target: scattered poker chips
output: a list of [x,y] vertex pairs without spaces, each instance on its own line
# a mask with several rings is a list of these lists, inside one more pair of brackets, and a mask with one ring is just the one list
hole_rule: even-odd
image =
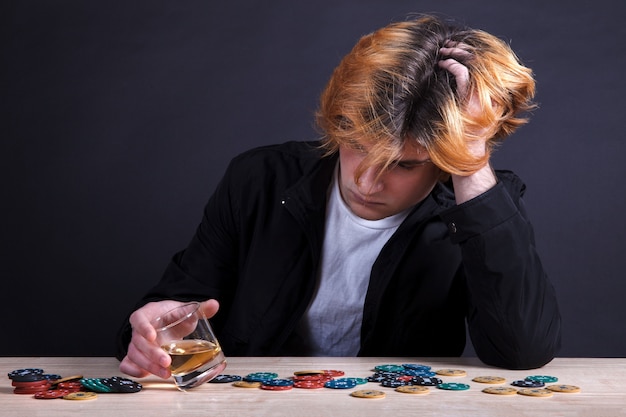
[[[468,377],[467,371],[461,369],[445,368],[433,371],[430,366],[415,363],[384,364],[373,367],[371,376],[363,377],[346,376],[344,371],[334,369],[306,370],[297,371],[287,377],[281,377],[275,372],[253,372],[244,376],[234,375],[218,375],[209,382],[215,384],[230,384],[235,387],[260,389],[267,391],[289,391],[293,389],[306,389],[310,390],[323,389],[346,390],[352,398],[381,399],[388,397],[384,389],[390,389],[393,395],[405,394],[422,395],[432,392],[431,387],[443,391],[466,391],[473,388],[461,378]],[[141,391],[143,387],[140,383],[127,378],[116,376],[105,378],[86,378],[81,375],[62,377],[56,374],[46,374],[42,368],[23,368],[7,373],[16,394],[26,394],[38,399],[94,400],[99,394],[120,393],[135,393]],[[581,392],[581,387],[559,383],[557,377],[546,375],[533,375],[513,381],[507,386],[505,377],[491,376],[475,376],[471,378],[472,383],[489,385],[479,390],[487,394],[504,396],[517,394],[528,397],[548,398],[556,394]],[[365,384],[378,384],[380,389],[365,388]]]
[[43,370],[38,368],[26,368],[15,370],[7,373],[16,394],[28,394],[37,399],[54,399],[61,398],[71,400],[89,400],[97,398],[97,393],[135,393],[142,389],[141,384],[130,379],[116,376],[108,378],[84,378],[80,375],[65,377],[55,374],[45,374]]

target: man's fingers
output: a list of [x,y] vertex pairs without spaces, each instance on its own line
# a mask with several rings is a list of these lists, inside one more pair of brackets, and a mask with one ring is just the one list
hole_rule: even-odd
[[452,58],[447,59],[438,61],[438,65],[449,72],[454,76],[459,94],[463,97],[467,94],[469,86],[469,72],[466,66],[456,60]]

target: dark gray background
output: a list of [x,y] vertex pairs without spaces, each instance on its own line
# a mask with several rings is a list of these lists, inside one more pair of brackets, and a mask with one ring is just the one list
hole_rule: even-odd
[[564,328],[562,356],[626,356],[624,255],[626,197],[624,191],[624,61],[625,17],[621,0],[573,1],[405,1],[401,0],[235,1],[77,1],[4,1],[0,7],[1,60],[0,111],[1,223],[1,355],[112,355],[117,327],[134,303],[159,277],[171,255],[186,245],[199,221],[203,206],[231,157],[248,148],[262,144],[316,138],[311,119],[320,93],[333,68],[361,35],[415,12],[438,12],[505,38],[536,74],[540,107],[530,124],[509,139],[494,157],[494,167],[514,169],[529,185],[526,200],[536,228],[537,244],[560,297]]

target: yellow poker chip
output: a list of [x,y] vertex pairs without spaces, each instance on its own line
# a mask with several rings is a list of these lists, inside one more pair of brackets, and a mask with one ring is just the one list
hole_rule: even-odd
[[467,375],[466,371],[459,369],[453,369],[447,368],[445,369],[441,369],[436,371],[436,374],[444,376],[457,377],[463,377]]
[[503,395],[513,395],[517,393],[517,389],[510,387],[489,387],[484,389],[481,391],[488,394]]
[[359,398],[376,399],[384,398],[386,395],[383,391],[373,390],[357,390],[359,391],[355,391],[350,394],[351,396]]
[[538,397],[551,397],[553,394],[553,392],[547,389],[543,388],[525,388],[518,390],[518,394],[527,396]]
[[493,384],[501,384],[506,382],[505,378],[496,376],[479,376],[474,378],[471,380],[478,383]]
[[321,370],[301,370],[303,371],[298,371],[294,372],[294,375],[298,376],[315,375],[323,375],[325,371]]
[[411,394],[427,394],[431,391],[430,390],[429,388],[425,386],[409,385],[403,385],[405,386],[400,386],[396,388],[395,387],[395,391],[402,393]]
[[81,375],[73,375],[75,376],[70,376],[61,378],[50,382],[54,385],[61,383],[73,381],[82,379],[84,377]]
[[545,387],[546,389],[554,392],[565,393],[577,393],[581,391],[581,388],[577,386],[572,385],[568,385],[559,384],[555,385],[550,385]]
[[240,380],[242,381],[237,381],[232,384],[233,386],[241,388],[260,388],[262,384],[260,384],[262,383],[257,381],[251,382]]
[[94,392],[74,392],[63,396],[63,399],[70,400],[93,400],[97,398],[99,396]]

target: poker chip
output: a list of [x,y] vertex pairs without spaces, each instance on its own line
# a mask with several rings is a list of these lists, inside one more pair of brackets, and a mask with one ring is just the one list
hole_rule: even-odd
[[50,384],[45,384],[47,385],[42,385],[31,387],[17,387],[13,390],[14,394],[27,395],[34,394],[40,392],[49,390],[50,386]]
[[435,372],[438,375],[453,377],[463,377],[467,375],[466,371],[465,370],[457,369],[453,369],[447,368],[445,369],[440,369]]
[[357,384],[357,382],[352,379],[344,378],[340,378],[338,379],[334,379],[326,382],[324,385],[326,388],[337,389],[347,389],[354,388]]
[[374,370],[376,371],[397,372],[402,372],[405,368],[400,365],[396,365],[389,364],[385,365],[381,365],[375,366]]
[[334,378],[335,377],[341,377],[345,375],[345,372],[340,370],[323,370],[323,374]]
[[577,393],[581,391],[581,388],[577,386],[572,385],[568,385],[560,384],[558,385],[551,385],[544,387],[548,390],[553,391],[551,392],[568,393]]
[[504,378],[496,376],[479,376],[474,378],[473,377],[472,381],[480,383],[491,384],[501,384],[507,381]]
[[57,389],[62,390],[68,390],[72,392],[79,391],[84,388],[82,384],[78,381],[71,381],[67,382],[64,382],[56,384],[55,384]]
[[490,387],[482,389],[482,392],[490,394],[501,395],[512,395],[517,393],[517,389],[510,387]]
[[72,375],[74,376],[63,377],[58,379],[53,382],[54,384],[58,384],[73,381],[78,381],[83,378],[83,375]]
[[232,384],[233,386],[241,388],[257,388],[261,387],[261,382],[255,381],[250,381],[240,380],[242,381],[237,381]]
[[315,389],[324,388],[325,386],[326,381],[295,381],[293,385],[294,388],[307,389]]
[[558,381],[558,378],[553,376],[541,375],[532,375],[534,376],[529,376],[524,379],[531,381],[536,381],[544,383],[554,383]]
[[402,364],[401,366],[406,369],[412,370],[423,371],[430,371],[431,369],[431,367],[426,365],[420,364]]
[[258,372],[254,373],[250,373],[242,379],[249,382],[262,382],[271,379],[277,378],[279,374],[268,372]]
[[401,373],[404,375],[411,376],[428,377],[432,377],[436,376],[436,373],[432,371],[423,369],[406,369]]
[[42,391],[34,394],[34,398],[37,399],[54,399],[61,398],[65,396],[70,394],[72,391],[63,389],[55,389],[57,390],[52,390]]
[[436,386],[444,382],[440,379],[435,377],[414,377],[412,381],[413,386],[414,385],[425,386]]
[[539,381],[528,380],[524,379],[526,380],[517,380],[512,382],[511,385],[518,387],[525,388],[540,388],[544,386],[545,385],[543,382]]
[[517,393],[521,395],[536,397],[551,397],[553,394],[553,392],[547,389],[541,388],[523,388],[517,391]]
[[111,393],[135,393],[141,391],[143,387],[141,384],[133,380],[123,377],[116,376],[108,378],[103,378],[99,379],[99,383],[109,388]]
[[87,390],[99,393],[109,393],[113,391],[112,388],[106,385],[101,382],[100,378],[84,378],[79,381]]
[[374,399],[378,399],[383,398],[387,395],[384,392],[376,390],[359,390],[352,392],[350,395],[357,398]]
[[90,400],[97,399],[98,395],[94,392],[73,392],[75,393],[70,393],[62,397],[63,399],[68,400]]
[[395,391],[402,393],[411,394],[427,394],[430,392],[429,388],[428,388],[424,386],[408,385],[404,385],[406,386],[402,386],[395,388]]
[[271,380],[266,380],[262,382],[263,385],[270,386],[291,386],[295,383],[291,380],[285,379],[269,379]]
[[437,388],[445,390],[459,391],[463,390],[467,390],[471,387],[467,384],[459,383],[442,383],[438,385],[437,384]]
[[11,378],[12,382],[32,382],[45,381],[49,382],[42,374],[36,373],[32,373],[34,374],[25,374],[15,375],[15,376]]
[[233,382],[242,380],[242,377],[237,375],[227,375],[221,374],[223,375],[217,375],[216,377],[209,381],[209,383],[231,383]]
[[386,379],[381,382],[380,385],[384,387],[391,388],[397,388],[403,386],[409,385],[411,384],[407,381],[403,381],[398,379]]
[[275,391],[285,391],[293,389],[293,385],[270,385],[262,384],[260,388],[264,390]]
[[294,375],[297,376],[307,376],[322,375],[326,372],[322,370],[300,370],[302,371],[298,371],[294,372]]
[[11,385],[14,387],[21,388],[34,388],[44,386],[50,386],[51,384],[49,381],[44,379],[44,380],[28,382],[22,382],[12,381]]
[[8,378],[14,380],[21,377],[26,377],[30,375],[40,375],[44,373],[43,369],[35,368],[23,368],[25,369],[20,369],[14,370],[8,373]]

